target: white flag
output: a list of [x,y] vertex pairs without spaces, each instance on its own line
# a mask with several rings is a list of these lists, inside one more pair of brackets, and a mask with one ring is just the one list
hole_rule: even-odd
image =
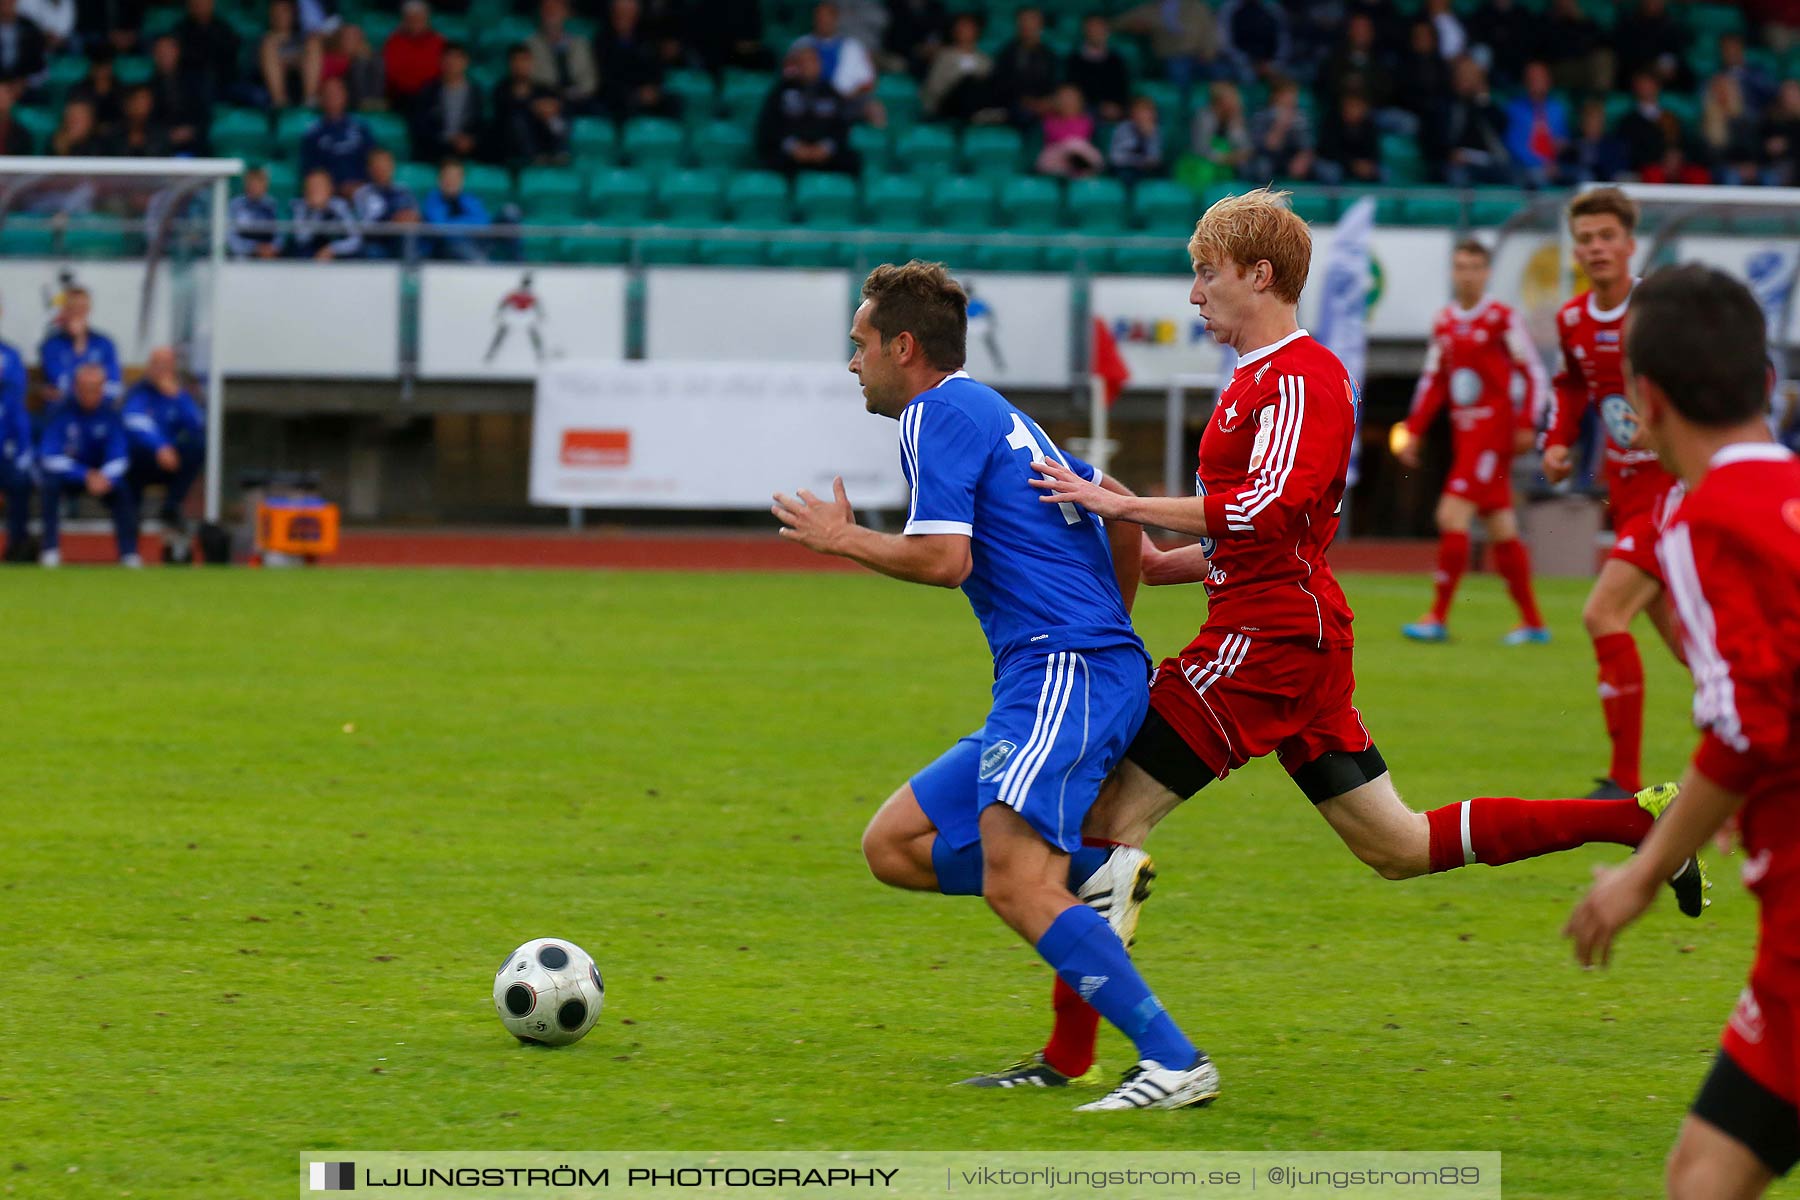
[[[1371,278],[1369,249],[1376,209],[1376,198],[1365,196],[1347,208],[1336,226],[1323,278],[1323,291],[1315,336],[1342,361],[1360,399],[1366,369],[1367,349],[1366,311]],[[1358,478],[1360,436],[1353,437],[1347,484],[1353,487]]]

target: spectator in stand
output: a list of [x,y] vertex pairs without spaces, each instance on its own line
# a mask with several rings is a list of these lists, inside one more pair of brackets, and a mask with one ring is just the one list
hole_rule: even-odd
[[1372,107],[1366,97],[1353,90],[1340,97],[1335,117],[1325,124],[1319,143],[1317,177],[1330,183],[1379,184],[1386,179],[1381,160],[1380,132],[1375,123]]
[[1105,166],[1105,157],[1094,144],[1095,121],[1087,111],[1080,91],[1073,84],[1063,83],[1054,94],[1052,110],[1042,120],[1043,147],[1036,161],[1036,170],[1041,174],[1067,178],[1082,177],[1099,173]]
[[1278,79],[1272,85],[1267,106],[1252,117],[1250,132],[1253,149],[1251,178],[1305,180],[1313,178],[1316,154],[1310,119],[1299,104],[1300,88],[1292,80]]
[[1549,15],[1536,18],[1538,40],[1531,56],[1549,62],[1556,87],[1564,92],[1603,92],[1611,90],[1614,73],[1613,53],[1600,26],[1583,12],[1578,0],[1552,0]]
[[1562,149],[1570,135],[1569,115],[1564,101],[1552,93],[1550,68],[1540,60],[1532,60],[1523,71],[1523,91],[1506,106],[1506,147],[1527,186],[1542,187],[1552,182]]
[[34,139],[30,133],[15,117],[15,109],[21,85],[15,82],[0,82],[0,154],[16,156],[35,154]]
[[1661,88],[1654,73],[1645,70],[1632,77],[1633,107],[1621,116],[1615,128],[1615,133],[1625,145],[1628,166],[1631,171],[1640,172],[1649,165],[1661,160],[1667,148],[1666,113],[1661,104]]
[[1141,179],[1161,177],[1166,173],[1164,141],[1159,112],[1154,100],[1140,95],[1132,100],[1129,111],[1129,119],[1115,126],[1112,132],[1107,159],[1113,173],[1127,183],[1134,183]]
[[48,49],[46,40],[41,30],[33,23],[19,14],[17,0],[0,0],[0,81],[22,80],[33,86],[46,69]]
[[1695,81],[1686,57],[1691,37],[1685,24],[1669,14],[1667,0],[1638,0],[1635,12],[1620,14],[1613,32],[1618,71],[1626,79],[1646,70],[1653,73],[1662,87],[1676,91],[1692,91]]
[[101,51],[89,60],[86,75],[70,89],[67,99],[85,102],[92,112],[96,128],[102,136],[110,135],[123,117],[123,90],[117,81],[113,54],[109,49]]
[[1469,43],[1467,34],[1461,22],[1452,9],[1451,0],[1427,0],[1425,16],[1432,24],[1436,32],[1441,56],[1448,61],[1453,61],[1468,51]]
[[[70,43],[76,29],[77,11],[75,0],[19,0],[19,13],[38,27],[44,36],[48,50],[53,55],[62,53],[70,49]],[[109,44],[108,49],[117,51]]]
[[[434,226],[464,226],[472,228],[487,228],[493,224],[491,217],[480,199],[464,190],[464,166],[458,159],[446,159],[439,167],[437,186],[425,197],[421,212],[425,223]],[[468,236],[440,236],[432,238],[432,257],[463,262],[485,262],[489,257],[486,242]]]
[[952,20],[950,44],[941,47],[920,88],[921,106],[925,112],[939,119],[966,122],[989,107],[989,93],[993,62],[978,46],[981,28],[979,19],[973,13],[960,13]]
[[569,14],[568,0],[541,0],[538,27],[526,44],[530,52],[533,81],[559,97],[564,112],[571,115],[582,115],[596,111],[598,104],[599,78],[590,42],[567,33],[566,24]]
[[1720,73],[1730,76],[1739,87],[1745,104],[1751,112],[1764,112],[1773,100],[1776,92],[1776,81],[1765,68],[1747,60],[1745,42],[1742,34],[1728,33],[1722,36],[1719,43]]
[[290,215],[292,228],[284,248],[286,257],[322,261],[356,258],[362,250],[362,237],[349,201],[334,192],[333,175],[323,167],[307,170],[302,183],[302,196],[293,202]]
[[1290,52],[1286,14],[1274,0],[1227,0],[1217,15],[1226,54],[1242,79],[1270,80],[1286,70]]
[[321,64],[321,79],[338,78],[344,80],[349,100],[349,107],[355,111],[378,111],[387,109],[385,67],[382,58],[375,53],[362,27],[345,21],[326,39]]
[[1427,122],[1426,157],[1437,165],[1441,181],[1460,187],[1482,184],[1507,184],[1515,181],[1505,144],[1505,119],[1493,102],[1484,72],[1473,59],[1465,56],[1452,63],[1452,96],[1434,121]]
[[1689,159],[1682,139],[1678,136],[1669,137],[1662,159],[1643,168],[1640,177],[1643,182],[1649,184],[1668,184],[1707,185],[1713,182],[1712,174],[1706,167]]
[[215,13],[215,0],[186,0],[186,14],[175,30],[179,48],[178,60],[183,73],[193,77],[202,90],[208,105],[241,96],[241,39],[233,27]]
[[319,99],[320,114],[302,136],[299,148],[299,163],[302,173],[309,175],[318,169],[327,171],[341,195],[347,197],[365,180],[367,155],[376,143],[368,125],[359,117],[347,111],[348,93],[342,79],[331,79],[320,84]]
[[156,346],[148,354],[142,379],[127,393],[121,410],[130,459],[123,483],[130,492],[132,512],[142,516],[145,492],[153,486],[164,490],[159,510],[165,563],[191,563],[191,528],[182,507],[205,462],[206,424],[200,405],[182,383],[172,347]]
[[788,51],[781,76],[762,105],[757,124],[758,157],[765,167],[790,174],[811,170],[855,174],[861,163],[848,141],[852,122],[851,105],[824,78],[819,56],[810,45],[798,44]]
[[796,45],[808,44],[819,54],[822,74],[841,95],[849,99],[858,99],[873,91],[876,81],[876,72],[867,47],[860,41],[841,32],[839,6],[827,0],[813,6],[811,32],[797,40]]
[[1774,177],[1781,186],[1800,186],[1800,81],[1790,79],[1782,82],[1778,90],[1776,100],[1764,119],[1762,130],[1764,154]]
[[1608,131],[1605,102],[1593,97],[1582,104],[1579,132],[1559,153],[1558,182],[1567,187],[1592,182],[1610,182],[1623,178],[1630,169],[1624,144]]
[[1342,96],[1355,89],[1367,97],[1376,108],[1386,108],[1393,95],[1393,74],[1377,47],[1375,21],[1365,13],[1359,13],[1347,20],[1341,41],[1327,58],[1317,75],[1317,87],[1320,94],[1326,96]]
[[116,400],[121,393],[121,374],[118,356],[113,339],[91,326],[92,296],[84,287],[72,286],[64,291],[61,307],[51,332],[39,345],[39,365],[46,390],[46,405],[68,400],[73,393],[75,373],[80,366],[93,365],[101,368],[106,399]]
[[244,172],[244,193],[232,199],[228,207],[227,247],[230,254],[237,259],[272,259],[282,256],[285,246],[283,235],[268,227],[282,218],[276,201],[268,195],[269,179],[267,168],[257,164]]
[[775,59],[765,41],[760,4],[743,2],[720,5],[713,0],[689,0],[687,15],[684,21],[692,49],[704,67],[716,75],[728,67],[758,71],[769,70],[775,66]]
[[1439,118],[1450,97],[1452,68],[1439,52],[1435,26],[1421,18],[1408,26],[1408,48],[1399,56],[1395,70],[1395,98],[1400,111],[1406,114],[1406,121],[1396,126],[1396,131],[1416,136],[1432,122]]
[[76,6],[76,31],[73,40],[82,53],[90,53],[103,44],[120,56],[137,52],[145,13],[145,0],[81,0]]
[[1131,80],[1130,69],[1123,56],[1110,45],[1110,24],[1104,15],[1093,13],[1082,19],[1082,40],[1066,61],[1064,78],[1080,91],[1088,108],[1103,121],[1116,122],[1122,119],[1131,100]]
[[167,130],[154,119],[154,98],[148,87],[140,86],[128,89],[125,94],[122,119],[109,138],[109,154],[120,157],[167,157],[173,152]]
[[423,89],[439,77],[446,38],[430,26],[430,9],[425,0],[405,0],[400,24],[390,36],[383,49],[383,60],[389,101],[398,110],[406,112]]
[[1468,32],[1474,48],[1471,53],[1489,72],[1492,79],[1501,86],[1511,87],[1521,79],[1525,63],[1531,59],[1539,40],[1533,24],[1537,18],[1516,0],[1486,0],[1472,15],[1468,24]]
[[1025,7],[1015,13],[1015,37],[1000,49],[994,61],[993,90],[994,103],[1008,112],[1012,123],[1023,127],[1038,125],[1051,110],[1051,99],[1059,82],[1059,69],[1055,54],[1043,41],[1044,18],[1040,9]]
[[27,401],[29,384],[26,365],[20,352],[8,343],[0,342],[0,496],[5,499],[7,510],[7,539],[1,561],[12,563],[29,561],[29,519],[32,494],[36,489],[35,441]]
[[1721,183],[1732,185],[1751,185],[1769,182],[1762,154],[1758,120],[1748,109],[1736,78],[1722,71],[1709,81],[1702,106],[1701,135],[1707,160],[1712,164]]
[[269,24],[259,43],[258,60],[262,80],[272,106],[280,110],[295,105],[313,105],[317,97],[322,67],[322,46],[318,38],[308,38],[300,29],[293,0],[271,0],[269,7]]
[[124,480],[130,459],[121,412],[108,400],[106,371],[96,363],[85,363],[72,376],[70,399],[58,403],[46,416],[37,454],[42,475],[42,548],[39,562],[46,567],[60,566],[60,524],[62,506],[69,497],[87,494],[101,501],[111,512],[120,565],[130,567],[142,566],[137,553],[137,515]]
[[1177,170],[1180,180],[1197,193],[1214,183],[1243,176],[1251,160],[1253,148],[1239,88],[1229,81],[1217,80],[1209,84],[1207,105],[1195,111],[1192,122],[1191,154],[1183,159]]
[[[368,182],[358,188],[352,199],[352,206],[361,229],[384,224],[414,225],[421,219],[420,206],[412,192],[395,181],[395,160],[390,150],[375,148],[368,156]],[[365,235],[363,252],[366,258],[391,259],[401,256],[405,234],[374,233]]]
[[1151,0],[1128,10],[1113,21],[1113,28],[1119,32],[1148,39],[1152,54],[1163,67],[1166,77],[1182,89],[1230,73],[1221,58],[1222,42],[1219,23],[1211,6],[1198,0]]
[[532,54],[522,43],[509,48],[507,59],[508,75],[496,86],[493,109],[492,146],[495,159],[509,166],[546,165],[566,162],[568,158],[569,130],[557,95],[532,80]]
[[182,154],[205,154],[210,120],[210,103],[204,74],[183,69],[180,59],[180,42],[173,34],[162,34],[151,42],[152,74],[146,86],[152,99],[153,121],[164,130],[171,152]]
[[468,78],[470,58],[467,48],[460,43],[452,42],[446,45],[441,76],[418,95],[411,117],[411,145],[414,158],[436,163],[448,156],[469,159],[474,157],[486,141],[486,100]]
[[50,136],[48,153],[54,156],[72,156],[89,157],[106,155],[108,148],[106,138],[97,127],[92,105],[85,100],[71,99],[64,104],[60,126]]
[[889,7],[889,20],[882,43],[883,68],[892,71],[904,71],[917,79],[923,79],[937,60],[937,52],[947,43],[951,22],[942,0],[894,0]]
[[596,37],[596,55],[600,78],[601,98],[607,110],[616,118],[622,120],[639,115],[675,115],[678,106],[663,90],[664,69],[653,44],[641,29],[641,11],[639,0],[611,0],[607,21]]

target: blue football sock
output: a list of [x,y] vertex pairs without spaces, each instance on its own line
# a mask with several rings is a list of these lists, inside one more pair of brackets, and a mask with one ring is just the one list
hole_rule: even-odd
[[1098,1012],[1134,1042],[1141,1059],[1152,1059],[1167,1069],[1186,1070],[1198,1062],[1198,1050],[1177,1027],[1138,972],[1120,940],[1105,919],[1088,906],[1077,904],[1059,914],[1035,947],[1063,981],[1076,991]]
[[[978,841],[960,850],[950,848],[941,836],[934,839],[931,854],[940,893],[947,895],[983,895],[984,862],[982,844]],[[1112,847],[1084,847],[1073,853],[1070,858],[1069,885],[1071,892],[1078,890],[1106,861],[1112,852]]]
[[960,849],[952,849],[943,837],[939,836],[933,840],[931,855],[941,894],[978,896],[983,894],[984,865],[982,843],[976,841]]

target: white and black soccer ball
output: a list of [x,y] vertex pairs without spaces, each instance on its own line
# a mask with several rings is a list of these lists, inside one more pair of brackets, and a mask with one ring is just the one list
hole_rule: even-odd
[[556,937],[530,940],[509,955],[496,974],[493,994],[496,1011],[504,1027],[522,1042],[565,1046],[578,1041],[594,1027],[604,1004],[604,988],[601,975],[591,956],[573,943]]

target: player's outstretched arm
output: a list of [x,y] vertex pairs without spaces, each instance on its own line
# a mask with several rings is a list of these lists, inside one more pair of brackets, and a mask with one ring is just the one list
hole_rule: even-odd
[[1716,833],[1740,809],[1745,797],[1719,784],[1690,764],[1682,779],[1679,796],[1631,858],[1619,868],[1596,868],[1596,882],[1573,912],[1562,933],[1573,941],[1576,957],[1585,966],[1608,964],[1614,937],[1648,908],[1664,883]]
[[962,534],[929,534],[897,535],[877,533],[857,524],[841,476],[833,480],[834,498],[828,502],[801,488],[795,498],[777,492],[771,512],[784,524],[779,535],[817,552],[849,558],[873,570],[906,581],[948,588],[960,587],[972,568],[969,536]]
[[1167,551],[1157,548],[1146,533],[1142,550],[1142,577],[1145,584],[1151,586],[1162,586],[1188,584],[1205,580],[1210,568],[1208,558],[1202,543],[1196,543]]
[[1030,481],[1044,503],[1074,503],[1110,521],[1115,519],[1202,536],[1208,536],[1203,497],[1144,497],[1113,491],[1100,484],[1089,482],[1072,470],[1053,460],[1043,459],[1033,464],[1041,477]]

